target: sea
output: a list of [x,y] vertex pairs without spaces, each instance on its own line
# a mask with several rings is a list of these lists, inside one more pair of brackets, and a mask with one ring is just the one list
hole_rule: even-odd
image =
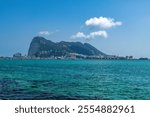
[[150,60],[0,60],[0,99],[3,100],[150,100]]

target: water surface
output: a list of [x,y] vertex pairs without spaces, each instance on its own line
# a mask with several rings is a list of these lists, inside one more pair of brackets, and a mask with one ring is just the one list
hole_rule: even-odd
[[146,60],[87,60],[0,60],[0,99],[110,99],[114,100],[119,99],[150,99],[150,61]]

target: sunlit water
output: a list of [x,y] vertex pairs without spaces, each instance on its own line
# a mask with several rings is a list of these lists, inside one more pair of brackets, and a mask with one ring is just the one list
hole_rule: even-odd
[[150,99],[150,61],[134,60],[0,60],[0,99],[114,99]]

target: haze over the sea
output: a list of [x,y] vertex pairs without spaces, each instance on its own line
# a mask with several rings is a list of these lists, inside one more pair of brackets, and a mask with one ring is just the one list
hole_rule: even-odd
[[15,52],[20,52],[26,55],[31,41],[33,37],[38,35],[46,38],[55,42],[62,41],[74,41],[87,42],[91,44],[101,51],[111,55],[119,55],[121,56],[132,55],[135,57],[150,57],[150,52],[149,54],[150,46],[149,47],[150,39],[150,6],[150,0],[0,0],[0,56],[12,56]]

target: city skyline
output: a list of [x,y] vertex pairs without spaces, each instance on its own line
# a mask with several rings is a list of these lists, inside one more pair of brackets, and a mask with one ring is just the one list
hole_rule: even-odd
[[0,0],[0,9],[1,23],[0,34],[0,56],[12,56],[15,52],[20,52],[24,54],[27,54],[30,43],[33,37],[38,35],[46,38],[55,42],[64,41],[79,41],[85,43],[86,41],[101,51],[110,55],[117,55],[122,56],[131,55],[137,57],[150,57],[148,50],[150,50],[149,44],[150,42],[149,38],[150,28],[150,23],[148,22],[150,19],[149,9],[150,2],[147,0],[126,0],[122,1],[116,0],[93,0],[95,1],[87,0],[50,0],[32,0],[28,1],[24,0],[12,0],[14,1],[6,0]]

